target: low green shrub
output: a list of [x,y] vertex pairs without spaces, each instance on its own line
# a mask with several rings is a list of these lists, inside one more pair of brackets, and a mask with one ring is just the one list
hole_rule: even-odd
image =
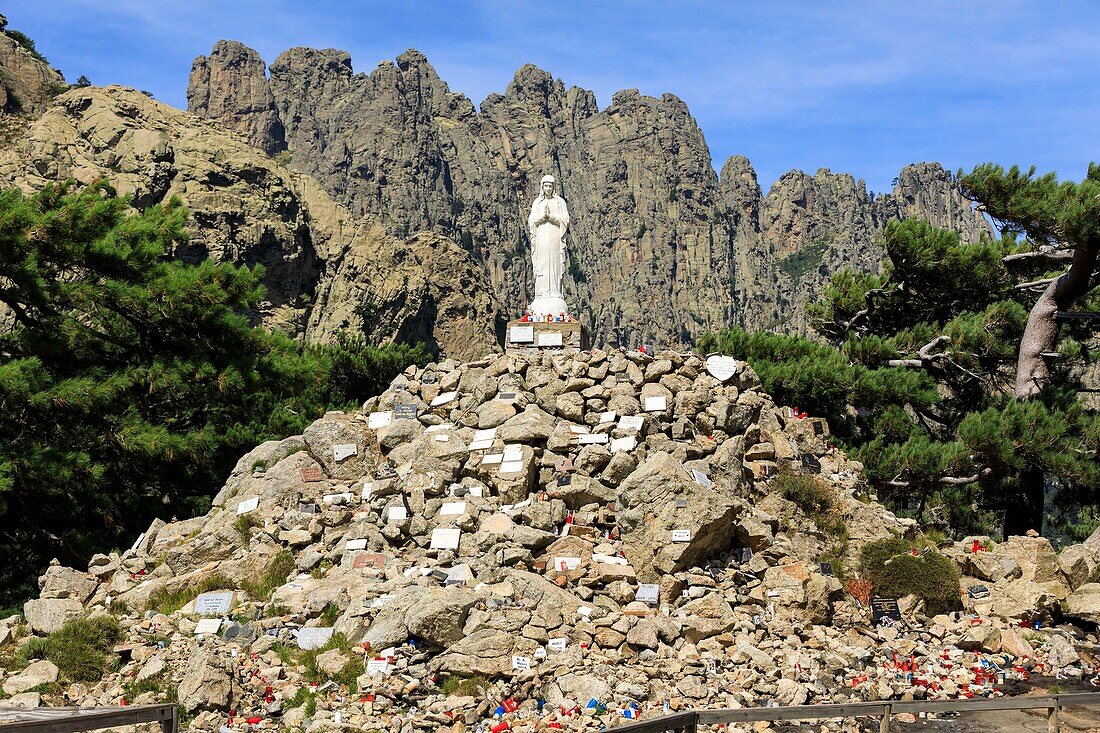
[[288,577],[295,569],[294,555],[291,551],[283,549],[275,555],[264,572],[257,579],[246,581],[242,586],[253,600],[266,601],[274,590],[283,585]]
[[218,572],[204,577],[198,582],[172,590],[161,588],[154,592],[149,598],[146,608],[168,616],[177,611],[200,594],[211,591],[236,588],[236,583]]
[[90,618],[78,619],[69,622],[45,638],[33,637],[22,647],[17,655],[17,663],[24,665],[36,659],[48,659],[58,667],[61,678],[74,682],[96,682],[115,669],[118,661],[111,650],[122,636],[118,621],[114,616],[103,615]]
[[[871,583],[876,595],[897,598],[911,594],[923,600],[929,613],[937,613],[957,609],[960,605],[959,579],[961,574],[954,561],[923,543],[914,543],[901,538],[892,538],[869,543],[861,550],[861,566],[863,577]],[[913,549],[923,545],[923,550],[914,555]]]
[[876,587],[883,581],[885,562],[894,557],[910,551],[913,546],[911,542],[900,537],[893,537],[885,539],[869,542],[862,547],[860,553],[860,569],[861,577]]

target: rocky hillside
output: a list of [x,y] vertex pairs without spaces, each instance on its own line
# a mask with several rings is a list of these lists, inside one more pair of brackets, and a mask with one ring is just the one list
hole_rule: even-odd
[[423,233],[407,241],[388,233],[376,218],[355,215],[333,201],[313,180],[284,166],[224,128],[158,102],[134,90],[115,86],[74,89],[56,98],[13,144],[0,151],[0,180],[31,192],[50,182],[71,178],[86,183],[104,176],[139,208],[179,197],[191,212],[191,239],[172,254],[188,261],[206,258],[265,267],[266,300],[257,318],[269,325],[313,341],[326,341],[341,332],[364,332],[377,343],[404,337],[440,346],[446,353],[466,359],[497,350],[498,306],[482,269],[469,253],[439,234]]
[[[0,625],[0,683],[11,704],[133,704],[178,699],[193,729],[326,730],[336,728],[455,732],[477,727],[586,730],[675,709],[909,697],[945,698],[1025,689],[1029,675],[1078,678],[1093,672],[1096,635],[1048,621],[1061,610],[1085,621],[1100,621],[1100,550],[1088,542],[1057,555],[1043,538],[1021,537],[996,545],[984,537],[891,558],[891,563],[938,569],[909,579],[917,595],[902,595],[896,622],[873,624],[865,592],[835,576],[853,573],[861,548],[915,531],[866,495],[858,465],[830,446],[826,424],[774,405],[745,363],[712,370],[695,354],[597,351],[574,355],[495,356],[464,364],[451,360],[410,369],[356,414],[330,413],[297,436],[263,444],[241,459],[205,517],[152,525],[126,552],[92,557],[86,571],[54,566],[41,578],[42,594]],[[111,615],[122,623],[121,663],[82,683],[52,642]]]
[[911,165],[901,172],[893,193],[873,199],[862,182],[847,175],[789,173],[763,197],[750,163],[742,157],[731,158],[716,177],[704,136],[683,101],[668,93],[657,99],[625,89],[601,110],[592,91],[570,87],[535,66],[523,65],[503,94],[489,95],[477,109],[463,94],[452,92],[421,53],[411,50],[367,74],[354,72],[347,52],[297,48],[282,53],[268,68],[256,52],[235,41],[220,41],[210,55],[194,60],[188,94],[190,111],[242,133],[255,146],[289,161],[290,168],[312,175],[332,197],[358,215],[376,215],[400,236],[425,229],[454,239],[480,263],[508,317],[518,315],[530,296],[530,270],[524,221],[542,173],[553,173],[560,181],[573,218],[566,294],[601,345],[688,344],[704,332],[729,325],[804,331],[804,302],[837,267],[878,268],[882,253],[877,236],[891,217],[920,216],[957,227],[969,239],[989,229],[954,190],[950,175],[934,164]]

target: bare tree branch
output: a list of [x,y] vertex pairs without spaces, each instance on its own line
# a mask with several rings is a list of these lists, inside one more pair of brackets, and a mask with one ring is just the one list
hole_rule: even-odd
[[924,368],[931,364],[934,361],[947,358],[947,353],[943,352],[934,354],[931,352],[941,344],[950,342],[951,338],[946,335],[940,335],[928,343],[921,347],[918,351],[918,358],[904,359],[895,359],[889,360],[885,363],[891,367]]
[[[955,486],[966,485],[978,482],[992,473],[992,468],[986,467],[971,475],[963,477],[947,476],[940,477],[937,481],[941,484]],[[891,487],[900,488],[907,488],[911,485],[909,481],[901,480],[895,478],[888,482]]]
[[1035,251],[1010,254],[1002,258],[1002,262],[1007,265],[1008,264],[1024,262],[1025,263],[1032,260],[1043,260],[1055,262],[1066,261],[1072,260],[1073,254],[1071,250],[1065,249],[1043,249]]

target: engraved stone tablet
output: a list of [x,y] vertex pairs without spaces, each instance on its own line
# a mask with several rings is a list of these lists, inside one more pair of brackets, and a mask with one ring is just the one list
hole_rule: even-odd
[[667,410],[667,399],[662,395],[645,398],[644,405],[644,410],[647,412],[657,412]]
[[433,407],[445,405],[454,400],[457,396],[457,392],[452,391],[445,393],[439,395],[432,400],[430,404]]
[[301,480],[306,483],[318,482],[323,480],[323,474],[321,468],[317,466],[311,466],[306,468],[302,468],[300,471]]
[[488,450],[492,448],[494,442],[491,438],[487,440],[474,440],[469,446],[469,451]]
[[297,509],[298,512],[304,514],[315,514],[317,511],[317,507],[316,503],[312,502],[299,502]]
[[237,504],[236,513],[239,516],[253,511],[258,508],[259,497],[253,497],[242,501]]
[[649,604],[657,604],[659,599],[659,584],[640,584],[633,600]]
[[385,563],[386,555],[379,553],[360,553],[354,558],[353,565],[353,569],[374,568],[383,568]]
[[367,674],[379,674],[388,675],[390,670],[389,660],[386,658],[375,658],[367,661],[366,670]]
[[691,530],[687,529],[679,529],[675,530],[672,530],[672,542],[690,542],[691,538]]
[[194,612],[199,615],[206,616],[219,616],[228,614],[232,607],[234,593],[231,591],[219,591],[217,592],[208,592],[199,594],[195,599],[194,604]]
[[367,539],[360,538],[362,539],[355,539],[347,541],[345,547],[345,551],[364,550],[367,544]]
[[616,420],[617,415],[616,411],[608,411],[600,414],[598,424],[603,424],[613,422]]
[[609,442],[608,434],[603,433],[592,433],[588,434],[582,434],[578,435],[578,443],[582,445],[591,444],[605,444]]
[[641,415],[624,416],[619,419],[618,428],[622,430],[626,430],[641,431],[644,425],[644,416]]
[[393,411],[385,411],[381,412],[370,413],[368,417],[368,428],[373,429],[378,429],[389,425],[393,418]]
[[581,561],[581,557],[554,557],[553,562],[554,569],[560,572],[565,572],[575,570],[579,567]]
[[407,509],[403,506],[391,506],[388,511],[387,515],[388,521],[394,522],[395,521],[403,521],[407,519]]
[[696,469],[692,469],[691,473],[696,483],[705,488],[713,488],[713,483],[705,473]]
[[416,419],[418,410],[416,403],[404,403],[395,405],[393,413],[393,419]]
[[357,444],[338,444],[333,446],[333,458],[335,462],[340,462],[350,457],[357,455]]
[[901,621],[901,613],[897,599],[877,597],[870,598],[870,605],[872,612],[873,622],[878,623],[887,617],[893,621]]
[[561,347],[563,344],[563,336],[561,332],[556,332],[538,333],[538,347]]
[[547,645],[548,649],[552,651],[559,652],[563,651],[566,649],[568,641],[566,638],[552,638],[548,640]]
[[495,440],[496,434],[496,428],[490,428],[488,429],[476,430],[473,439],[475,441],[481,441],[486,440],[491,441]]
[[521,445],[506,445],[503,452],[503,459],[505,462],[522,460],[523,456],[523,450]]
[[509,339],[512,343],[534,343],[534,330],[533,326],[513,326],[510,328]]
[[500,464],[503,458],[503,454],[487,454],[482,457],[482,464],[487,465]]
[[712,355],[707,357],[706,362],[706,369],[712,376],[722,382],[726,382],[736,374],[738,369],[738,363],[732,356]]
[[300,629],[296,632],[298,647],[303,650],[309,650],[321,648],[330,640],[333,634],[333,627],[315,627],[313,628],[304,628]]
[[498,394],[498,399],[505,402],[511,402],[515,400],[517,396],[517,392],[502,392]]
[[209,619],[202,619],[197,622],[194,633],[197,635],[208,634],[216,634],[220,630],[222,623],[222,619],[218,618],[211,618]]
[[523,471],[524,467],[524,463],[521,461],[506,461],[501,463],[500,473],[519,473]]
[[455,516],[465,514],[466,508],[466,502],[444,502],[442,505],[439,513],[443,516]]
[[638,441],[635,436],[627,436],[622,438],[613,439],[610,444],[610,453],[614,454],[623,451],[627,451],[634,450]]
[[461,530],[457,528],[437,528],[432,531],[430,546],[431,549],[450,549],[457,550],[460,542]]
[[687,508],[688,504],[687,499],[675,499],[675,508],[680,509]]

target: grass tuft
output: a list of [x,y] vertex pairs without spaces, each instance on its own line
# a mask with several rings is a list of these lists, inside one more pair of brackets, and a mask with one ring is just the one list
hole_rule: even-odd
[[23,666],[37,659],[48,659],[57,666],[61,677],[71,682],[96,682],[117,668],[118,660],[111,650],[121,637],[121,630],[117,619],[107,614],[90,618],[72,620],[45,638],[33,637],[17,652],[16,663]]

